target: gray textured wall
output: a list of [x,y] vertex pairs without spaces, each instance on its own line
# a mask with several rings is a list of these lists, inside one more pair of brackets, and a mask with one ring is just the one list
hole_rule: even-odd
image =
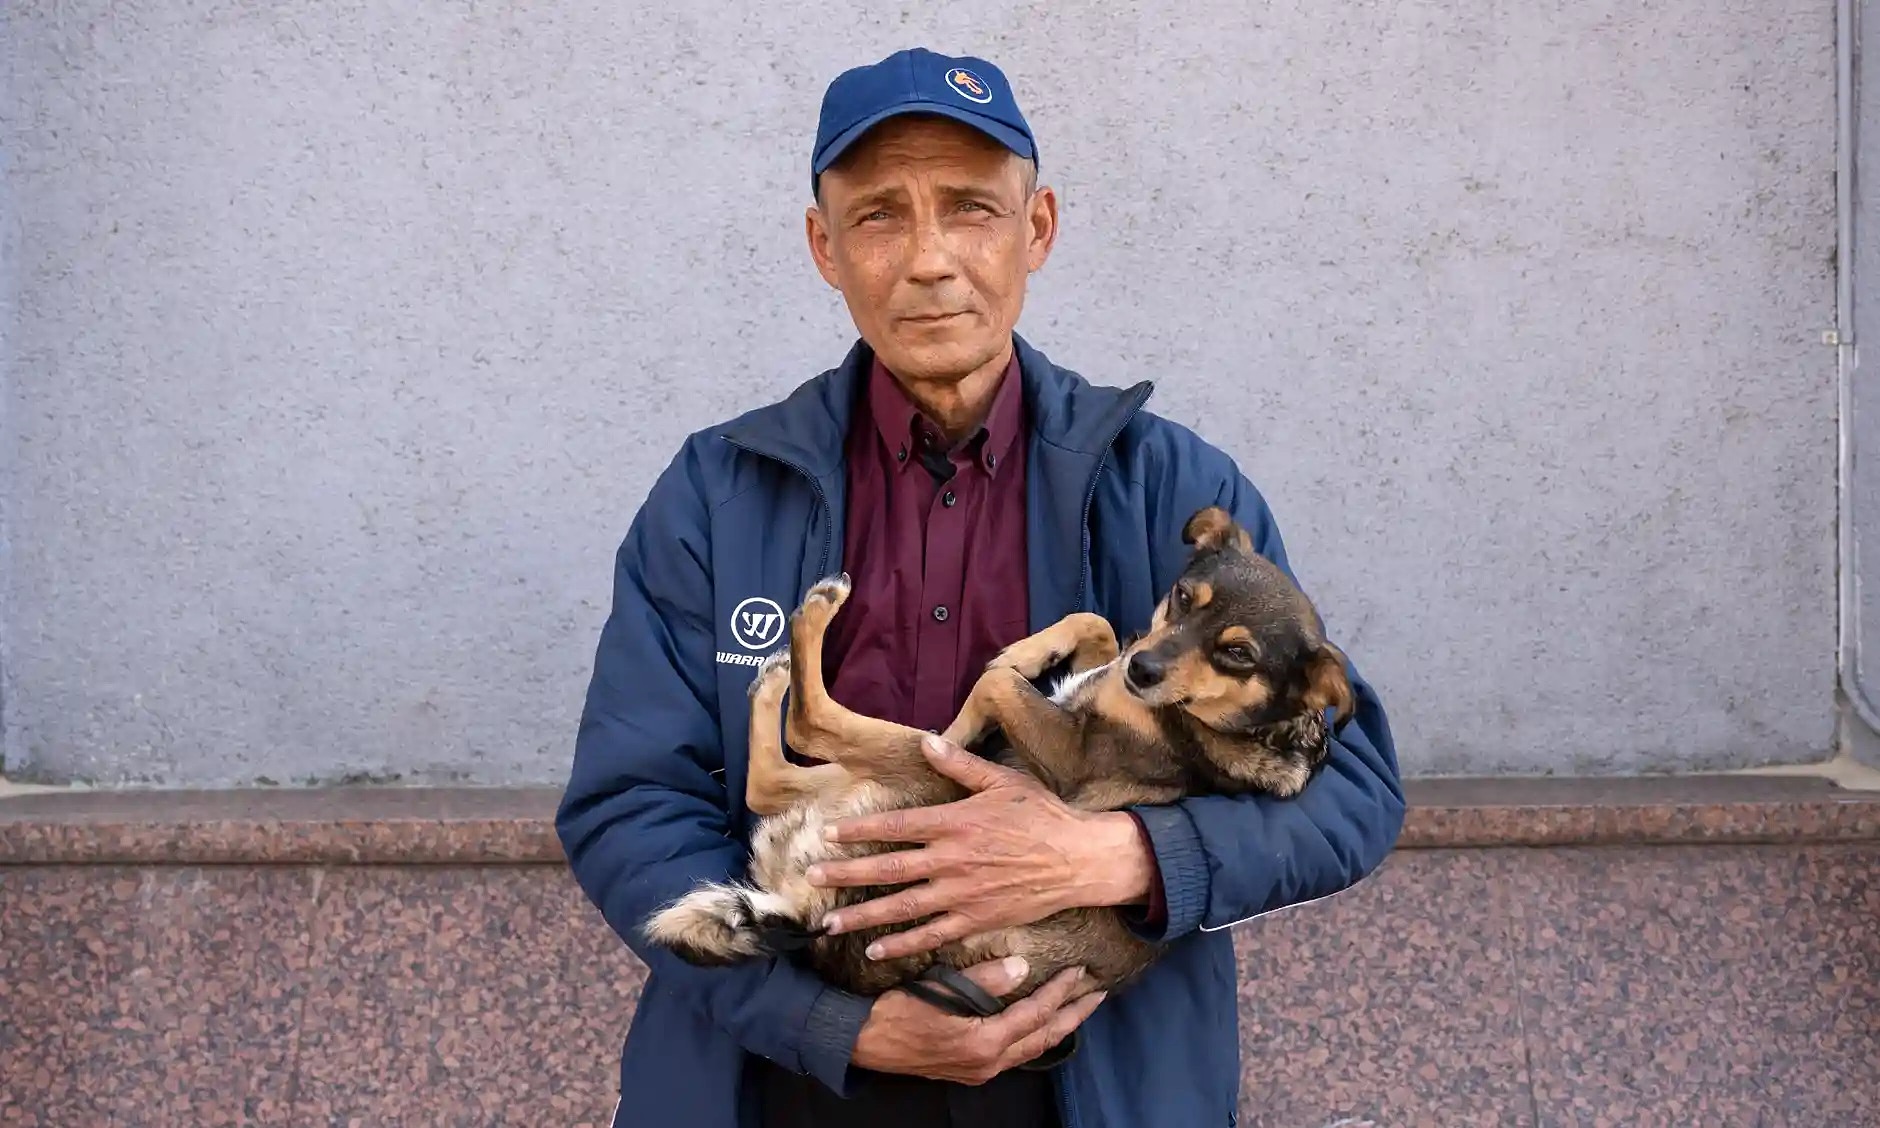
[[647,484],[685,432],[785,389],[839,357],[851,330],[802,250],[806,152],[821,86],[838,68],[912,42],[991,55],[1012,73],[1042,139],[1045,176],[1063,195],[1065,235],[1020,328],[1055,357],[1102,381],[1160,380],[1155,407],[1230,448],[1273,500],[1304,579],[1391,704],[1411,771],[1628,772],[1810,759],[1828,746],[1832,705],[1834,356],[1818,339],[1833,318],[1832,5],[1789,0],[1753,5],[1488,2],[1018,4],[730,6],[705,12],[425,1],[291,5],[24,0],[0,7],[7,216],[3,389],[5,754],[9,771],[46,777],[209,783],[381,773],[494,781],[561,779],[609,582],[610,556]]
[[[1854,362],[1849,387],[1851,472],[1848,483],[1851,577],[1863,581],[1850,585],[1849,626],[1851,690],[1860,696],[1865,712],[1880,714],[1880,538],[1880,396],[1876,395],[1875,369],[1880,369],[1880,286],[1864,283],[1854,288]],[[1880,187],[1871,171],[1856,176],[1853,196],[1860,237],[1854,239],[1854,278],[1863,282],[1880,277],[1880,240],[1873,238],[1872,226],[1880,217]],[[1880,128],[1871,124],[1857,132],[1856,158],[1858,170],[1880,169]],[[1860,84],[1857,103],[1860,122],[1880,123],[1880,83],[1869,80]],[[1880,740],[1871,730],[1856,729],[1858,736],[1849,743],[1856,757],[1880,765]],[[1880,0],[1857,0],[1862,26],[1871,27],[1880,14]]]

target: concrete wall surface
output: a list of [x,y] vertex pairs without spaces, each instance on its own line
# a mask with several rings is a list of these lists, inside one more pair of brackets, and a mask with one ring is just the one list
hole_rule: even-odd
[[1057,360],[1105,383],[1159,380],[1154,407],[1230,449],[1273,503],[1298,569],[1341,641],[1386,693],[1409,772],[1630,773],[1810,760],[1827,753],[1833,711],[1835,356],[1820,337],[1833,323],[1833,6],[1819,3],[1277,3],[675,5],[19,0],[0,19],[0,686],[6,771],[33,778],[211,784],[395,775],[414,780],[560,781],[609,589],[612,553],[646,487],[687,432],[773,396],[839,359],[853,331],[802,247],[807,154],[822,86],[840,69],[913,43],[993,57],[1013,76],[1063,203],[1064,234],[1020,328]]

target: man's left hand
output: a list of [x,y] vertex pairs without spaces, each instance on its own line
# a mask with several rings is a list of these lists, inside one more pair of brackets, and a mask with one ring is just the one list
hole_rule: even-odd
[[1147,901],[1155,865],[1128,813],[1084,812],[1070,807],[1031,776],[984,760],[936,736],[923,741],[923,751],[934,768],[974,792],[959,802],[851,818],[830,824],[830,841],[916,843],[919,847],[812,866],[808,879],[817,886],[911,885],[907,889],[841,909],[824,920],[831,934],[936,917],[918,927],[878,939],[867,948],[870,959],[889,959],[932,950],[952,941],[1002,928],[1029,924],[1068,908],[1125,905]]

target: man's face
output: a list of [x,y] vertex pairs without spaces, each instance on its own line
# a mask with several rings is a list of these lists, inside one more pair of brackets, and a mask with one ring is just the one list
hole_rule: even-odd
[[889,369],[908,382],[953,383],[1005,358],[1021,310],[1029,273],[1043,266],[1056,234],[1056,201],[1049,189],[1032,190],[1029,163],[972,128],[940,117],[900,117],[880,124],[822,176],[819,203],[809,209],[806,226],[812,253],[823,279],[841,291],[861,336]]

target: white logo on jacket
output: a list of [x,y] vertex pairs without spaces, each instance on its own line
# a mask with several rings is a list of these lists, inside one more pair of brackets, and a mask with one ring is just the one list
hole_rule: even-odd
[[752,597],[741,601],[732,613],[730,626],[734,641],[746,650],[755,651],[767,650],[781,640],[786,623],[784,614],[778,604],[768,598]]

